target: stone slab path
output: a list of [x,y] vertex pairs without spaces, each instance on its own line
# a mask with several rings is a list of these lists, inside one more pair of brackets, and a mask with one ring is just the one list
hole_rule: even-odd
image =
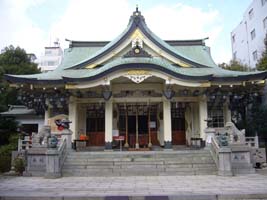
[[[224,177],[212,175],[208,176],[140,176],[118,177],[65,177],[57,179],[47,179],[39,177],[0,177],[0,199],[20,199],[17,197],[23,197],[26,199],[167,199],[241,199],[267,199],[267,175],[252,174],[254,175],[246,175],[231,177]],[[122,196],[116,198],[113,196]],[[242,197],[244,198],[237,198],[237,196]]]

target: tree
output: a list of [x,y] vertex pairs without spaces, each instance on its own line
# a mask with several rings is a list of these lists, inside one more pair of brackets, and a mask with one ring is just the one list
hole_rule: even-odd
[[251,110],[250,116],[248,118],[248,122],[249,126],[247,127],[250,132],[258,133],[259,136],[263,138],[264,137],[266,137],[267,131],[267,108],[265,105],[261,105],[257,104],[256,105],[252,105]]
[[[9,104],[18,104],[17,97],[18,91],[14,88],[9,87],[9,84],[4,80],[3,75],[6,74],[14,74],[18,75],[23,74],[29,74],[40,73],[40,71],[37,67],[37,64],[33,63],[28,55],[25,50],[18,47],[14,48],[11,44],[11,46],[5,48],[4,53],[0,54],[0,112],[6,111]],[[8,139],[11,134],[15,132],[16,128],[16,124],[14,120],[10,119],[6,119],[0,116],[0,144],[2,145],[8,143]]]
[[264,44],[265,48],[262,54],[261,58],[258,62],[256,66],[257,69],[260,70],[267,70],[267,33],[264,41]]
[[247,65],[243,65],[243,64],[235,60],[231,60],[229,64],[223,63],[219,64],[219,68],[220,67],[227,70],[238,71],[251,71],[251,70]]
[[7,110],[8,103],[9,104],[13,104],[17,103],[16,97],[18,92],[14,89],[9,87],[8,83],[3,79],[3,75],[6,74],[14,74],[18,75],[25,74],[29,74],[40,73],[40,71],[37,67],[36,63],[31,62],[30,58],[24,49],[22,49],[19,47],[14,48],[11,44],[11,46],[7,47],[4,49],[4,53],[0,54],[0,112]]

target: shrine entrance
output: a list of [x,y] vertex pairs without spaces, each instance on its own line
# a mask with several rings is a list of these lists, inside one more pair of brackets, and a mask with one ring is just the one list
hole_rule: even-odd
[[124,146],[127,147],[139,149],[140,148],[145,148],[150,147],[153,145],[159,145],[157,137],[158,120],[157,117],[158,105],[156,104],[149,105],[146,103],[141,103],[137,104],[118,104],[119,110],[119,134],[125,137],[125,141]]
[[172,127],[172,144],[175,145],[186,145],[186,141],[185,124],[185,107],[186,107],[184,103],[175,102],[171,104],[171,115],[172,123],[171,121]]
[[105,144],[105,109],[103,104],[99,104],[95,103],[96,104],[89,104],[86,111],[86,134],[89,139],[87,145],[92,146],[104,146]]

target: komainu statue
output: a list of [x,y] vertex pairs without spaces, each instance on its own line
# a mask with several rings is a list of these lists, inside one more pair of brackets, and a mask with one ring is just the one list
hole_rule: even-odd
[[230,122],[227,122],[225,126],[225,128],[230,137],[230,143],[235,144],[245,144],[245,129],[241,130],[241,131],[236,127],[234,123]]
[[39,132],[37,133],[33,133],[32,138],[32,147],[47,147],[48,145],[48,138],[52,137],[51,136],[51,127],[49,126],[43,126]]
[[57,124],[58,130],[60,130],[61,131],[65,129],[69,129],[70,126],[68,125],[71,123],[73,123],[67,119],[56,119],[55,122],[56,126]]

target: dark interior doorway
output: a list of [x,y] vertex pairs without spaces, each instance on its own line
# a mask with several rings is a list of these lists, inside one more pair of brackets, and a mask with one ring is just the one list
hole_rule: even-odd
[[[147,134],[148,132],[148,117],[145,115],[139,115],[138,118],[138,134]],[[136,134],[136,116],[128,116],[128,128],[129,134]]]
[[172,105],[171,112],[172,130],[172,144],[175,145],[185,145],[186,143],[185,124],[185,104],[181,103],[173,103]]

